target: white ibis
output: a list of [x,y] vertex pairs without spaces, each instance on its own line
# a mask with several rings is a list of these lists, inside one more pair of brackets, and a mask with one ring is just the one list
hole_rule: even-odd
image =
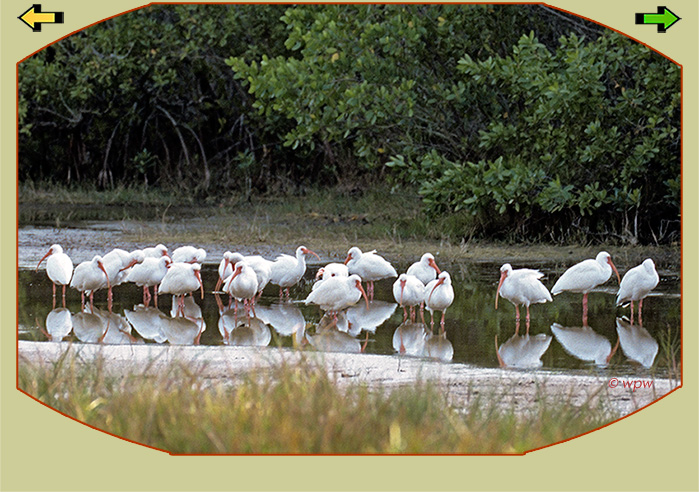
[[320,259],[318,255],[304,246],[299,246],[296,250],[295,257],[285,254],[278,256],[271,266],[270,283],[280,286],[280,300],[282,297],[282,289],[285,289],[287,297],[289,299],[289,288],[297,284],[304,274],[306,269],[306,261],[305,256],[311,254]]
[[606,282],[611,277],[612,269],[616,274],[620,282],[619,274],[608,253],[603,251],[597,254],[596,259],[587,259],[567,269],[556,282],[551,290],[551,294],[557,295],[565,291],[579,293],[583,293],[583,325],[587,325],[587,307],[588,293],[597,286]]
[[312,285],[312,290],[319,288],[322,283],[329,278],[339,276],[344,277],[348,277],[349,273],[348,269],[346,265],[342,263],[330,263],[322,267],[318,270],[315,277],[317,281]]
[[516,321],[520,320],[519,305],[521,304],[525,305],[527,310],[526,318],[527,324],[527,330],[529,329],[530,317],[529,307],[531,304],[551,302],[552,298],[548,290],[540,280],[545,275],[537,270],[529,269],[520,269],[514,270],[510,264],[506,263],[500,269],[501,275],[496,294],[495,306],[496,310],[498,306],[498,297],[500,296],[509,301],[515,306],[516,312]]
[[374,282],[386,278],[398,277],[398,275],[394,267],[385,259],[373,251],[364,253],[357,247],[352,247],[348,252],[347,257],[344,262],[347,266],[350,274],[358,274],[362,279],[368,283],[368,292],[369,298],[373,300],[374,288]]
[[393,295],[396,301],[404,309],[404,323],[408,318],[408,312],[407,307],[410,307],[410,318],[413,323],[415,320],[415,314],[414,307],[424,302],[424,296],[425,284],[415,276],[407,273],[401,274],[393,285]]
[[206,256],[206,251],[202,248],[197,248],[193,246],[183,246],[174,250],[171,256],[173,263],[201,263],[205,260]]
[[634,315],[634,301],[638,301],[638,314],[639,324],[642,324],[642,309],[643,299],[659,284],[659,277],[652,259],[648,258],[643,261],[642,264],[631,269],[625,274],[620,283],[616,301],[617,306],[631,302],[631,322],[633,325]]
[[256,296],[258,291],[258,286],[257,275],[251,266],[245,260],[241,260],[236,262],[233,274],[229,277],[224,285],[224,290],[236,299],[236,312],[237,310],[237,302],[242,299],[248,320],[250,322],[250,310],[252,308],[253,316],[257,317],[252,302]]
[[133,266],[126,280],[132,282],[138,286],[143,288],[143,303],[148,308],[151,298],[149,287],[153,286],[153,298],[155,307],[157,308],[157,301],[158,287],[167,273],[169,264],[171,263],[171,259],[167,256],[162,256],[158,257],[147,257],[140,263]]
[[106,281],[108,288],[110,285],[108,275],[101,256],[95,255],[92,260],[83,262],[76,266],[69,286],[81,292],[81,311],[84,310],[85,299],[84,298],[85,293],[89,293],[89,298],[91,310],[94,308],[93,301],[94,291],[102,287],[103,283]]
[[234,262],[232,262],[233,256],[235,254],[230,251],[223,252],[223,257],[218,267],[218,273],[219,277],[216,285],[213,291],[219,291],[224,281],[230,277],[233,273]]
[[48,276],[52,283],[53,295],[53,308],[55,308],[56,294],[56,285],[62,285],[62,295],[63,307],[66,307],[65,296],[65,291],[66,285],[69,285],[73,274],[73,264],[69,256],[63,252],[62,247],[57,244],[53,244],[47,253],[41,259],[37,265],[36,271],[44,259],[48,258],[46,269]]
[[435,261],[434,256],[430,253],[425,253],[418,262],[413,263],[406,271],[407,275],[412,275],[416,277],[425,285],[436,278],[439,273],[441,272]]
[[197,263],[190,263],[174,262],[169,265],[168,270],[162,281],[158,290],[158,294],[171,294],[177,297],[177,312],[184,317],[184,298],[185,294],[191,293],[200,287],[201,291],[201,296],[202,300],[205,295],[200,273],[201,265]]
[[107,287],[108,291],[108,304],[110,311],[113,298],[112,288],[125,282],[130,272],[131,267],[144,260],[144,253],[140,250],[136,250],[130,253],[120,248],[115,248],[103,257],[104,266],[109,280],[109,284],[104,282],[99,288]]
[[324,281],[320,287],[310,293],[304,302],[308,304],[312,303],[318,305],[322,310],[336,313],[357,303],[363,295],[368,308],[369,303],[366,293],[361,284],[361,278],[355,274],[348,277],[332,277]]
[[162,256],[168,256],[168,249],[164,244],[159,244],[153,247],[149,247],[142,249],[145,259],[150,257],[154,258],[158,258]]
[[437,278],[426,285],[424,291],[424,295],[425,305],[430,312],[431,316],[431,328],[433,328],[434,322],[434,311],[441,311],[442,313],[440,324],[440,330],[443,334],[445,330],[445,311],[452,303],[454,299],[454,292],[450,276],[448,272],[442,271]]
[[[236,265],[239,261],[244,260],[252,269],[255,272],[257,280],[257,293],[258,297],[261,297],[263,291],[270,280],[272,266],[273,262],[258,255],[252,255],[244,256],[239,253],[232,253],[229,260],[232,265]],[[253,297],[251,302],[255,303],[255,298]]]

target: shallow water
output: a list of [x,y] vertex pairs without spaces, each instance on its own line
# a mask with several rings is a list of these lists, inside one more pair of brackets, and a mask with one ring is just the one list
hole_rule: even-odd
[[[446,334],[440,337],[438,312],[432,334],[429,327],[429,313],[425,312],[426,327],[419,323],[403,323],[403,311],[392,297],[392,279],[376,283],[375,297],[368,312],[362,301],[335,320],[323,316],[317,306],[307,306],[301,302],[308,294],[318,265],[309,265],[303,283],[292,290],[291,301],[280,302],[276,286],[268,285],[249,324],[241,305],[237,314],[228,307],[227,295],[220,297],[225,309],[220,309],[212,291],[217,279],[216,266],[206,265],[201,270],[206,293],[202,301],[198,291],[188,299],[186,318],[171,318],[171,295],[159,296],[159,309],[142,307],[142,289],[130,283],[114,287],[113,314],[107,312],[106,292],[97,292],[93,313],[81,313],[79,293],[68,288],[66,310],[62,306],[59,287],[56,308],[52,309],[51,284],[44,271],[20,269],[18,273],[19,312],[19,339],[40,341],[59,340],[87,343],[121,344],[146,343],[279,346],[332,351],[397,354],[402,342],[405,355],[469,364],[480,367],[499,367],[501,358],[508,367],[573,372],[606,372],[612,375],[644,375],[667,376],[670,365],[665,348],[669,341],[679,347],[681,336],[679,278],[661,275],[660,286],[644,301],[643,326],[632,325],[618,316],[629,315],[629,310],[614,307],[616,282],[614,278],[589,296],[588,327],[582,328],[581,295],[565,293],[555,297],[554,302],[532,306],[529,336],[523,318],[517,337],[514,306],[501,298],[498,311],[493,305],[499,276],[499,264],[467,262],[450,264],[440,261],[440,267],[451,272],[456,299],[446,314]],[[549,288],[568,265],[541,264],[526,266],[538,268],[545,273],[544,284]],[[618,341],[620,345],[608,364],[606,360]],[[408,265],[396,265],[403,272]]]

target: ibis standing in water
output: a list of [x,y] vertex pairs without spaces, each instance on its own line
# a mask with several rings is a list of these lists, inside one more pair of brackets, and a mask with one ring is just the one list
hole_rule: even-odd
[[280,286],[280,299],[282,298],[283,290],[286,292],[287,299],[290,297],[289,288],[297,284],[305,273],[306,267],[306,255],[312,254],[320,259],[318,255],[304,246],[299,246],[296,250],[295,257],[289,255],[283,254],[277,257],[275,261],[271,263],[270,283]]
[[454,299],[454,292],[450,275],[447,271],[442,271],[437,278],[426,285],[424,291],[425,306],[430,311],[431,317],[431,329],[433,328],[434,322],[434,311],[441,311],[442,313],[440,324],[440,332],[444,334],[445,328],[445,311],[452,303]]
[[48,257],[46,269],[48,276],[52,283],[53,293],[53,305],[52,309],[55,308],[56,298],[56,285],[62,285],[62,295],[63,307],[66,307],[65,294],[66,285],[70,283],[73,273],[73,264],[69,256],[63,252],[62,246],[55,244],[50,247],[48,252],[41,258],[36,268],[37,272],[41,263]]
[[515,306],[516,312],[516,321],[518,322],[520,318],[519,305],[522,304],[526,306],[526,310],[527,334],[529,330],[530,320],[530,315],[529,306],[532,304],[549,302],[553,301],[551,295],[547,289],[539,279],[543,277],[543,273],[532,269],[520,269],[514,270],[510,264],[506,263],[500,269],[501,275],[496,294],[495,306],[496,310],[498,306],[498,297],[500,296],[509,301]]
[[380,280],[386,278],[398,277],[398,275],[394,267],[385,259],[373,251],[364,253],[357,247],[351,247],[344,262],[347,266],[350,274],[356,274],[368,283],[367,293],[370,300],[373,300],[374,290],[374,281]]
[[593,289],[609,280],[613,271],[615,272],[620,283],[618,271],[612,261],[609,253],[603,251],[597,254],[596,259],[587,259],[567,269],[556,282],[551,290],[551,294],[556,295],[566,291],[583,294],[583,325],[587,326],[587,310],[588,293]]
[[171,294],[177,297],[177,309],[176,313],[184,316],[185,307],[184,300],[185,295],[194,291],[199,287],[201,290],[201,297],[203,300],[204,294],[204,290],[200,272],[202,266],[198,263],[190,263],[174,262],[169,265],[168,270],[162,281],[158,290],[158,294]]
[[105,281],[110,288],[109,277],[101,256],[95,255],[92,260],[83,262],[76,266],[69,286],[81,292],[81,312],[84,311],[85,299],[85,293],[89,293],[90,308],[94,311],[93,299],[94,291],[102,287]]
[[361,276],[354,274],[348,277],[340,276],[331,277],[325,280],[316,289],[311,292],[305,300],[305,304],[313,303],[319,306],[322,310],[330,312],[334,314],[335,321],[337,321],[337,312],[356,304],[363,295],[368,309],[369,303],[367,295],[361,284]]
[[157,308],[157,301],[158,287],[167,273],[169,264],[172,262],[168,256],[164,255],[159,257],[147,257],[140,263],[135,264],[131,269],[126,281],[132,282],[138,286],[143,288],[143,305],[148,308],[151,298],[149,288],[153,286],[153,298],[155,307]]
[[408,315],[407,306],[410,310],[410,316],[411,322],[415,322],[415,306],[424,302],[424,295],[425,287],[418,277],[406,273],[401,274],[393,285],[393,294],[396,301],[404,310],[404,316],[403,323],[407,321]]
[[634,301],[638,301],[638,318],[639,324],[642,324],[642,309],[643,299],[659,284],[659,277],[652,259],[648,258],[643,261],[642,264],[630,269],[624,276],[620,283],[616,301],[617,306],[626,304],[630,302],[631,308],[631,325],[634,321]]

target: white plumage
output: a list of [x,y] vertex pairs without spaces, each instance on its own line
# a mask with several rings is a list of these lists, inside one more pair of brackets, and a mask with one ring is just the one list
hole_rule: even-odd
[[398,275],[394,267],[385,259],[373,251],[364,253],[357,247],[351,247],[344,262],[347,266],[350,274],[356,274],[360,276],[362,280],[368,282],[368,294],[370,299],[373,299],[374,287],[374,282],[386,278],[398,277]]
[[193,246],[183,246],[174,250],[171,256],[173,262],[176,263],[182,262],[183,263],[201,263],[205,260],[206,256],[206,251],[202,248],[197,248]]
[[410,307],[410,315],[411,321],[414,321],[414,307],[424,301],[424,297],[425,287],[422,281],[415,276],[407,273],[401,274],[393,285],[393,295],[396,301],[404,310],[404,322],[407,320],[408,312],[406,308]]
[[308,304],[312,303],[320,306],[321,310],[336,312],[356,304],[363,295],[368,307],[368,300],[365,292],[361,285],[361,278],[355,274],[348,277],[332,277],[324,281],[320,287],[310,293],[304,302]]
[[149,304],[151,297],[149,290],[150,287],[154,287],[154,300],[156,308],[157,306],[157,287],[162,281],[168,271],[168,266],[172,260],[167,256],[162,256],[158,257],[145,257],[142,262],[137,264],[132,267],[126,280],[132,282],[138,286],[143,288],[144,297],[143,302],[146,307]]
[[434,257],[431,253],[424,253],[419,261],[414,263],[408,268],[406,272],[408,275],[412,275],[416,277],[425,285],[436,278],[437,276],[441,272],[436,263]]
[[511,302],[516,307],[516,319],[519,319],[519,305],[525,305],[527,309],[527,313],[526,320],[530,320],[529,306],[533,304],[553,301],[551,295],[547,289],[539,279],[543,277],[543,273],[532,269],[520,269],[514,270],[510,264],[506,263],[500,268],[501,276],[496,294],[495,306],[497,310],[499,295]]
[[602,251],[597,255],[595,259],[587,259],[567,269],[556,282],[551,290],[551,294],[556,295],[562,292],[567,291],[586,294],[599,285],[606,282],[611,276],[613,270],[618,276],[618,272],[611,259],[609,253]]
[[83,262],[76,266],[71,280],[70,287],[75,289],[81,292],[81,311],[84,307],[84,294],[89,292],[90,300],[90,306],[93,307],[93,301],[94,291],[102,286],[105,281],[109,284],[109,279],[101,256],[95,255],[92,260]]
[[270,281],[271,283],[280,287],[280,298],[282,295],[282,289],[286,289],[287,296],[289,296],[289,287],[296,285],[306,272],[306,261],[305,256],[311,254],[319,258],[317,254],[303,246],[299,246],[296,250],[295,256],[291,256],[285,254],[278,256],[271,266]]
[[200,274],[201,265],[197,263],[190,263],[174,262],[169,265],[168,270],[162,281],[158,290],[158,294],[171,294],[178,297],[178,307],[177,311],[180,315],[184,315],[184,295],[192,292],[199,288],[201,289],[201,297],[203,300],[204,292],[203,285]]
[[70,284],[73,273],[73,265],[72,261],[68,255],[64,253],[62,247],[57,244],[53,244],[47,253],[41,258],[36,267],[37,271],[44,259],[48,258],[46,266],[46,271],[48,276],[52,283],[53,295],[53,305],[55,308],[56,285],[62,285],[62,291],[63,305],[65,308],[65,287]]
[[454,292],[450,275],[447,271],[442,271],[437,278],[426,285],[424,291],[424,295],[425,305],[430,312],[431,316],[431,328],[434,323],[434,311],[441,311],[442,315],[440,323],[441,331],[444,332],[445,318],[445,311],[452,303],[454,299]]
[[631,321],[633,324],[633,302],[638,300],[639,304],[638,310],[639,322],[641,321],[643,299],[659,284],[659,277],[652,259],[648,258],[643,261],[642,264],[631,269],[626,273],[621,281],[616,300],[616,306],[628,303],[631,303]]

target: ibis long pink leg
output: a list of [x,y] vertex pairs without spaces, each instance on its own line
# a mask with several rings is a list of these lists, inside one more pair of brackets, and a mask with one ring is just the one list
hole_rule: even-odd
[[66,305],[66,301],[65,297],[66,285],[63,285],[62,288],[62,298],[63,306],[65,309]]
[[583,326],[588,326],[588,294],[584,292],[583,297]]
[[634,320],[634,302],[633,300],[630,302],[631,314],[630,322],[633,326]]
[[638,322],[641,327],[642,325],[642,307],[643,299],[641,299],[640,301],[639,299],[638,316]]
[[55,309],[56,299],[56,287],[55,283],[52,283],[53,295],[53,302],[52,309]]

